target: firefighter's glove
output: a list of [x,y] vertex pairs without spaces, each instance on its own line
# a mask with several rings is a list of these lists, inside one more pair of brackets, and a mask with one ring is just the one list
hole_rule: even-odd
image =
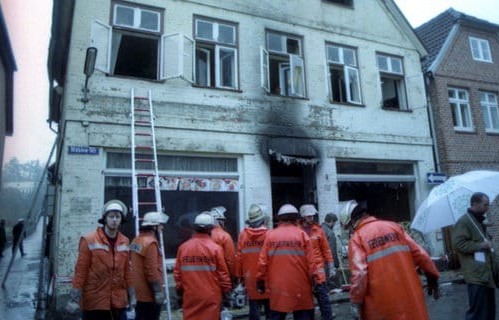
[[265,281],[263,280],[257,280],[256,286],[258,293],[262,294],[265,293],[266,288],[265,287]]
[[352,303],[350,307],[350,312],[352,319],[359,320],[361,319],[360,314],[360,304],[358,304]]
[[157,282],[153,282],[152,281],[151,286],[154,296],[154,300],[155,304],[160,305],[162,305],[164,302],[165,297],[164,293],[162,289],[161,283]]
[[129,310],[134,310],[137,303],[136,293],[134,288],[133,287],[129,287],[127,290],[128,294],[129,308]]
[[426,274],[427,282],[427,292],[429,296],[433,295],[433,297],[435,300],[439,299],[440,295],[439,291],[438,278],[428,274]]

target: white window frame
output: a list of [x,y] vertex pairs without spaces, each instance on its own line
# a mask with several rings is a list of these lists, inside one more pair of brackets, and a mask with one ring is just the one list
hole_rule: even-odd
[[492,63],[492,57],[488,39],[487,40],[473,37],[469,37],[470,48],[472,55],[473,59],[477,61]]
[[[270,56],[272,53],[279,56],[284,57],[283,61],[278,63],[279,75],[279,87],[281,96],[300,97],[306,97],[305,74],[304,61],[302,55],[302,38],[285,35],[278,32],[268,31],[265,38],[267,47],[260,46],[260,58],[261,88],[270,94]],[[270,35],[278,36],[280,38],[282,50],[271,50],[268,48],[269,42],[268,40]],[[299,55],[287,52],[287,39],[291,39],[297,41]]]
[[[480,102],[482,109],[484,120],[485,128],[486,132],[499,133],[499,114],[498,95],[492,92],[480,91]],[[497,127],[494,127],[494,118],[497,125]]]
[[[384,103],[383,90],[383,83],[382,78],[387,78],[397,82],[397,91],[399,108],[394,110],[407,110],[409,109],[406,85],[403,60],[401,57],[396,57],[381,53],[376,53],[376,62],[379,73],[380,89],[381,103],[382,107]],[[384,59],[385,63],[380,65],[380,59]],[[386,108],[387,110],[391,110],[391,108]]]
[[[161,20],[160,22],[161,15],[159,12],[138,7],[134,7],[123,4],[115,3],[113,8],[114,12],[113,19],[113,25],[140,30],[152,32],[160,32],[161,24]],[[133,23],[132,25],[122,24],[118,23],[117,20],[118,16],[117,12],[119,7],[133,10],[134,14]],[[141,28],[141,23],[142,13],[145,12],[155,15],[157,18],[157,28],[155,29]]]
[[[213,47],[214,65],[211,67],[211,58],[209,61],[207,70],[208,74],[206,75],[208,80],[206,85],[198,85],[205,87],[212,87],[211,76],[214,71],[214,81],[215,79],[214,87],[235,90],[239,90],[239,81],[238,77],[239,71],[238,50],[237,43],[237,32],[236,23],[232,24],[195,17],[194,19],[195,33],[195,38],[198,44],[204,43],[208,46]],[[232,86],[227,86],[222,84],[223,66],[221,59],[220,52],[221,50],[232,51],[234,56],[234,63],[231,75],[232,79]],[[221,25],[229,27],[232,29],[232,42],[221,42],[219,39],[219,31]],[[201,22],[210,24],[212,28],[212,39],[200,36],[198,32],[198,23]],[[209,49],[202,46],[195,45],[195,50],[209,51],[211,55],[211,48]],[[194,68],[195,72],[197,72],[197,68]],[[194,58],[197,64],[196,58]]]
[[[343,66],[343,74],[345,81],[346,93],[347,97],[347,102],[350,103],[359,105],[362,104],[362,100],[360,82],[359,72],[357,66],[356,50],[352,48],[339,46],[339,45],[326,44],[326,71],[327,79],[328,87],[327,85],[330,100],[334,103],[337,101],[333,101],[333,95],[330,69],[332,65]],[[351,90],[351,82],[350,75],[352,71],[355,75],[356,81],[357,92],[355,92],[359,99],[357,100],[354,99],[354,94]],[[345,51],[351,51],[353,54],[353,63],[349,64],[345,63]],[[338,51],[338,59],[337,61],[331,58],[329,54],[329,48],[336,48]]]
[[[454,103],[457,110],[454,110],[454,114],[456,115],[456,122],[459,122],[453,127],[457,131],[467,131],[469,132],[474,131],[470,104],[469,99],[469,95],[467,90],[463,89],[449,87],[447,92],[453,91],[456,98],[449,97],[449,104],[452,109]],[[463,123],[462,115],[463,109],[469,119],[470,126],[464,126]],[[459,92],[464,92],[467,97],[464,99],[459,99]]]

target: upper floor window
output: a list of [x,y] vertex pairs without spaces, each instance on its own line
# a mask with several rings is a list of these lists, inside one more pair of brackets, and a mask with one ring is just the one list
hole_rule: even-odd
[[326,45],[326,55],[327,63],[326,67],[328,86],[330,98],[331,102],[348,103],[361,104],[361,94],[358,68],[355,49],[336,45]]
[[472,55],[474,60],[488,62],[492,62],[491,54],[490,50],[489,43],[487,40],[471,37],[469,37],[470,44]]
[[142,6],[120,1],[114,1],[112,8],[112,25],[110,26],[98,21],[93,21],[92,28],[91,42],[98,50],[96,65],[96,69],[112,75],[132,77],[155,80],[166,79],[176,77],[182,77],[189,81],[193,80],[193,40],[180,34],[162,35],[163,23],[163,10],[158,8]]
[[398,57],[390,56],[382,54],[376,54],[377,64],[380,76],[382,99],[382,107],[387,109],[408,110],[405,83],[405,79],[402,59]]
[[347,6],[352,6],[353,4],[353,0],[325,0],[323,1],[334,3],[341,4]]
[[471,111],[469,101],[468,93],[466,90],[454,88],[448,88],[448,96],[452,114],[454,129],[457,130],[471,131],[473,130],[471,118]]
[[196,61],[196,84],[201,86],[237,89],[238,85],[237,29],[236,24],[198,17],[195,17]]
[[266,32],[266,48],[261,47],[261,84],[263,89],[270,93],[284,96],[305,97],[305,78],[302,42],[302,38],[294,35],[289,35],[271,31]]
[[480,101],[484,118],[486,131],[491,132],[499,132],[499,116],[498,99],[496,94],[488,92],[480,92]]

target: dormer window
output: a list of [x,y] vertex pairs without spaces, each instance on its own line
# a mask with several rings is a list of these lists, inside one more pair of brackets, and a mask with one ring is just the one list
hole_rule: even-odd
[[492,63],[491,53],[489,43],[487,40],[471,37],[469,37],[470,44],[472,56],[474,60],[479,61]]

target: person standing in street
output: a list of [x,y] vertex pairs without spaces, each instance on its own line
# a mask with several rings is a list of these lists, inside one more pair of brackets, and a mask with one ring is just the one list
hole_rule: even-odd
[[12,253],[13,256],[18,245],[22,257],[26,255],[24,251],[23,242],[23,241],[26,236],[24,221],[24,219],[20,218],[22,219],[19,219],[17,224],[13,227],[12,232],[13,236]]
[[[329,247],[333,256],[334,270],[338,270],[339,266],[339,258],[337,250],[337,242],[336,235],[334,231],[334,227],[338,219],[334,213],[327,213],[325,216],[324,221],[321,226],[325,234],[328,241]],[[330,281],[329,282],[329,289],[333,288],[333,278],[335,277],[331,276],[330,265],[329,265],[326,271],[327,277]]]
[[487,232],[486,227],[484,223],[485,215],[489,209],[489,199],[487,195],[480,192],[476,192],[471,196],[470,203],[470,207],[464,215],[458,219],[454,227],[453,236],[453,242],[458,254],[461,265],[461,272],[467,285],[469,309],[467,310],[465,319],[470,320],[494,320],[496,312],[495,295],[495,284],[493,274],[494,253],[492,247],[491,238]]
[[234,241],[229,233],[225,229],[226,215],[225,217],[226,208],[222,206],[218,206],[211,209],[210,211],[214,219],[215,223],[213,230],[211,232],[211,236],[215,243],[221,246],[223,250],[225,259],[230,276],[233,278],[235,274],[235,260],[236,258]]
[[439,272],[430,257],[404,230],[399,224],[389,221],[380,220],[367,214],[367,206],[365,202],[358,203],[352,199],[340,212],[340,223],[345,229],[350,230],[352,235],[348,244],[348,255],[351,274],[351,280],[350,297],[353,315],[364,320],[376,319],[393,320],[427,320],[429,317],[424,297],[422,284],[416,269],[421,268],[425,273],[428,286],[428,294],[434,295],[435,300],[439,298],[438,284]]
[[70,293],[70,300],[66,310],[75,313],[80,307],[82,311],[82,320],[112,320],[123,319],[127,305],[131,309],[135,307],[136,301],[135,291],[133,287],[131,269],[128,238],[118,230],[126,215],[127,208],[120,200],[111,200],[104,205],[101,218],[97,221],[104,226],[80,238],[79,251]]
[[182,300],[183,316],[183,320],[219,320],[221,315],[221,306],[223,299],[231,290],[231,281],[225,261],[222,248],[212,240],[210,234],[214,226],[214,219],[210,212],[206,211],[196,216],[194,223],[195,232],[192,237],[181,245],[178,250],[174,270],[174,277],[176,284],[177,295]]
[[5,248],[7,240],[6,235],[5,225],[6,223],[5,219],[1,219],[0,224],[0,258],[3,257],[3,252]]
[[135,309],[135,320],[159,320],[161,308],[165,300],[163,274],[163,257],[160,251],[160,246],[158,242],[158,233],[162,231],[162,225],[168,221],[168,216],[160,212],[148,212],[143,216],[139,234],[132,242],[130,246],[132,269],[133,286],[136,290],[137,298],[137,303]]
[[324,283],[324,275],[319,274],[310,238],[298,225],[300,215],[296,207],[290,204],[285,204],[279,209],[277,217],[279,223],[277,228],[269,231],[263,245],[259,258],[256,285],[259,292],[264,293],[268,287],[270,303],[270,320],[285,320],[288,313],[293,313],[294,320],[310,320],[314,318],[314,305],[312,289],[313,285]]
[[252,204],[248,211],[247,227],[240,233],[237,246],[236,265],[236,276],[244,282],[249,300],[249,320],[259,320],[262,306],[265,312],[265,318],[269,320],[269,294],[268,290],[262,293],[258,292],[256,285],[256,276],[259,256],[265,239],[268,233],[268,229],[265,224],[266,210],[264,206],[260,204]]
[[[318,212],[314,205],[310,204],[305,204],[300,207],[300,214],[302,219],[301,223],[301,227],[307,234],[311,240],[314,254],[316,259],[318,271],[326,277],[325,272],[326,266],[329,271],[329,276],[334,277],[336,273],[333,263],[333,257],[325,234],[320,225],[314,220]],[[328,292],[328,288],[326,282],[314,285],[314,294],[320,307],[321,315],[323,320],[332,320],[333,316],[332,307]]]

